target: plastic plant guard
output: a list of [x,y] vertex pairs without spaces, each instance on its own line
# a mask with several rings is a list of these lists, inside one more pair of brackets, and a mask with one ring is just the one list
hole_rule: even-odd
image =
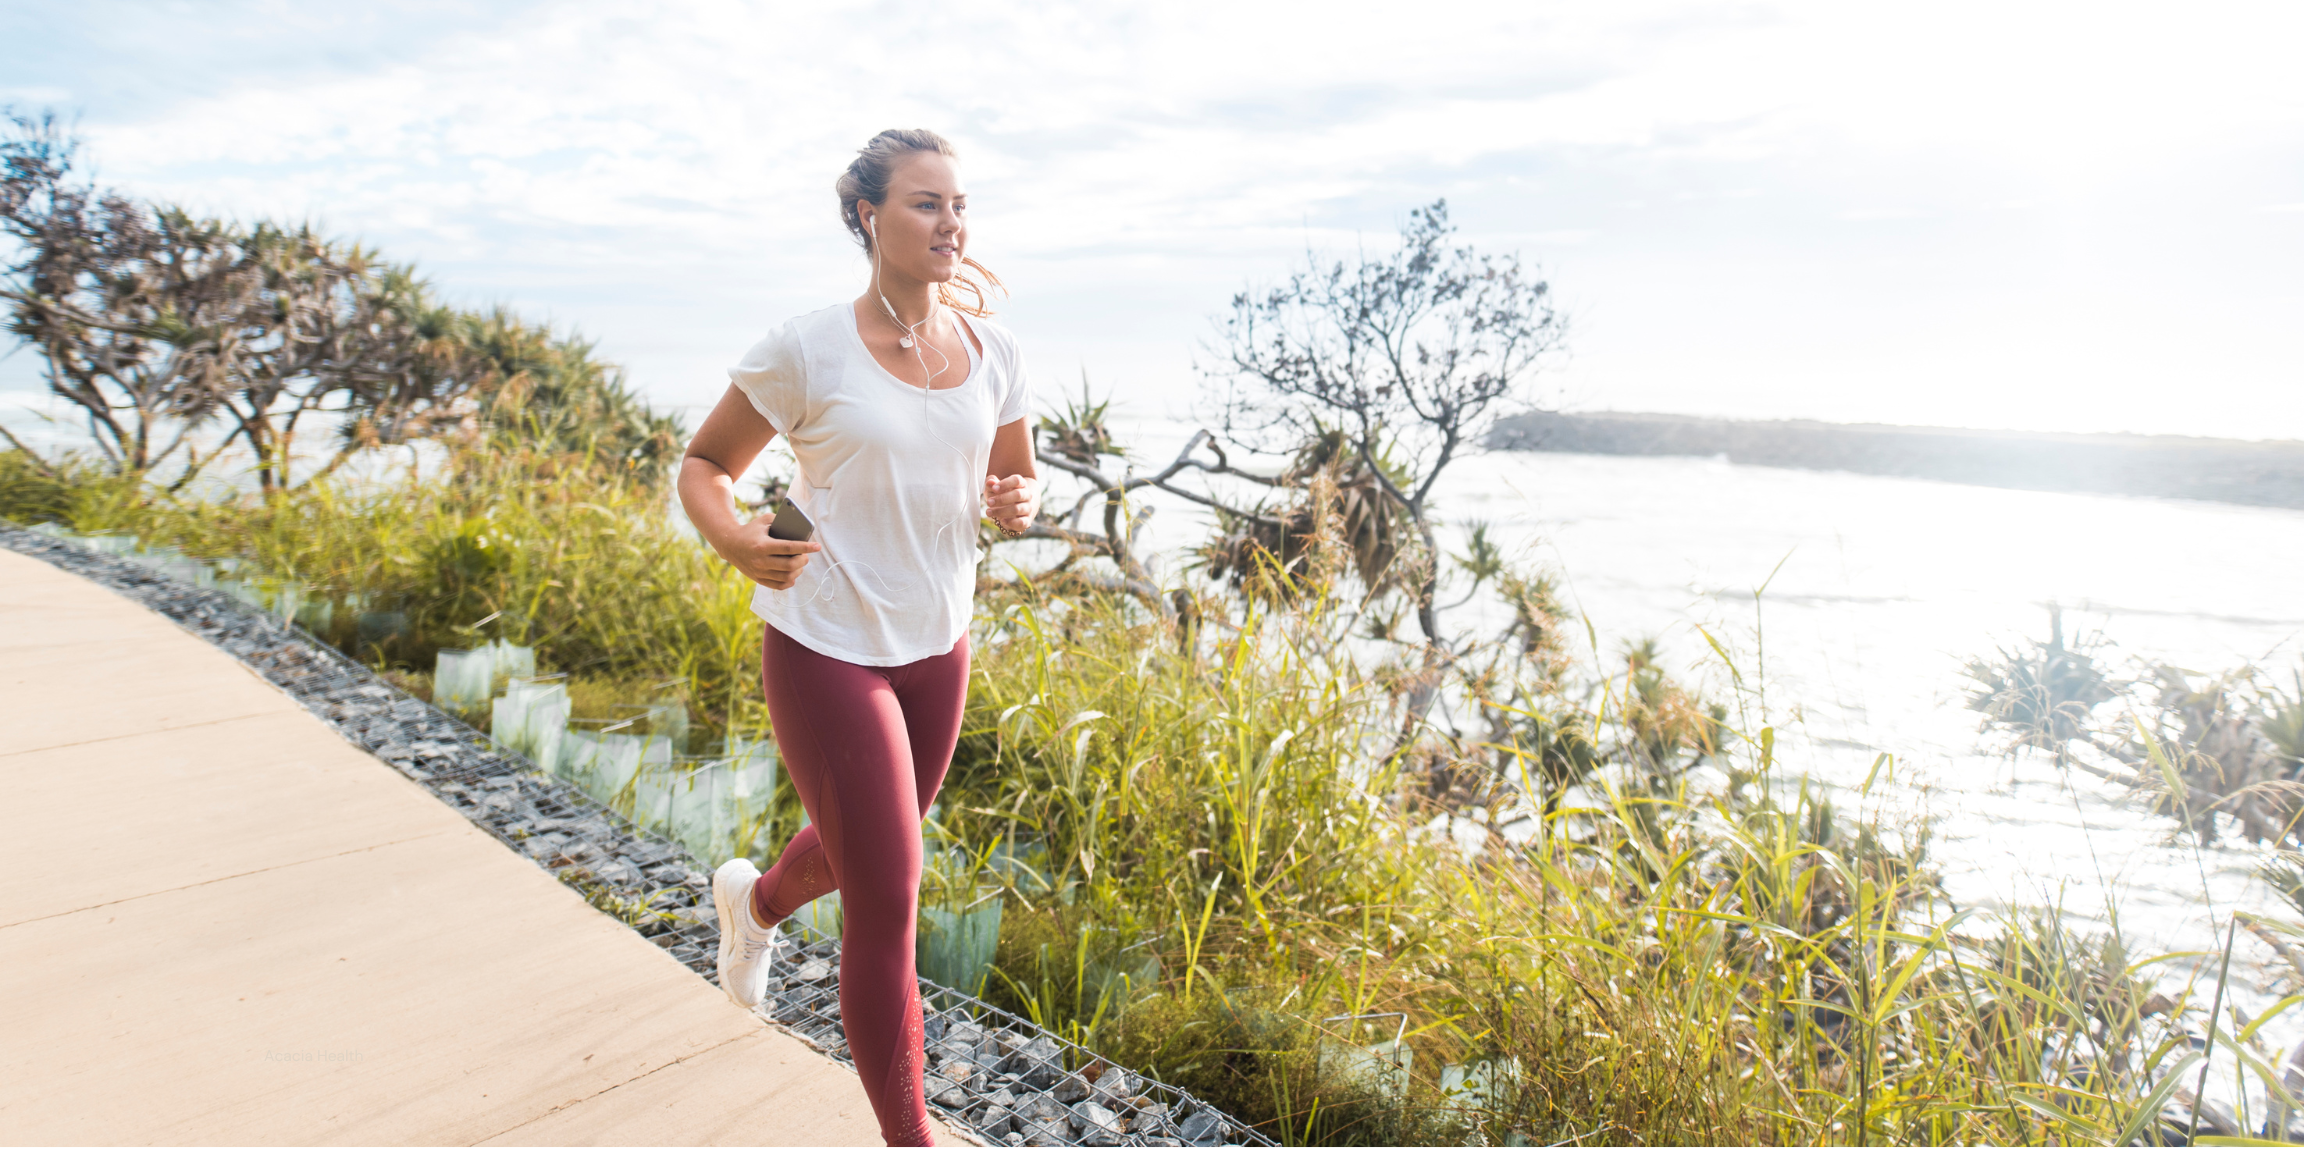
[[966,909],[923,907],[919,913],[926,929],[916,936],[918,972],[923,978],[980,998],[994,960],[1004,903],[996,897],[980,901]]
[[473,712],[491,700],[499,679],[533,677],[535,669],[534,648],[509,645],[499,640],[470,650],[443,649],[439,651],[434,681],[434,702],[443,707],[462,712]]
[[301,582],[289,580],[267,580],[264,585],[265,607],[270,615],[284,622],[291,622],[295,620],[305,600],[307,593],[305,585]]
[[357,618],[358,642],[363,647],[381,643],[405,634],[407,627],[407,615],[403,612],[388,612],[362,611]]
[[775,793],[776,767],[773,746],[766,741],[750,741],[739,738],[728,741],[728,755],[699,762],[693,772],[683,780],[675,800],[672,835],[700,857],[716,863],[734,856],[763,857],[767,852]]
[[304,583],[292,581],[283,583],[280,596],[274,603],[274,614],[284,622],[293,622],[301,613],[310,596],[310,590]]
[[588,794],[593,792],[590,782],[595,774],[595,765],[601,754],[600,738],[596,732],[570,727],[564,731],[559,748],[559,754],[552,768],[553,773]]
[[689,710],[685,701],[675,697],[661,697],[650,705],[650,722],[654,730],[670,740],[675,751],[684,750],[688,745],[690,722]]
[[1037,840],[1011,837],[995,846],[986,861],[986,867],[1004,877],[1010,885],[1029,895],[1049,894],[1054,890],[1053,872],[1049,865],[1047,848]]
[[646,741],[644,737],[623,732],[607,733],[600,738],[601,752],[597,760],[592,789],[593,798],[613,808],[622,807],[619,803],[639,772]]
[[438,651],[433,683],[433,701],[438,707],[459,712],[470,712],[485,704],[491,695],[493,662],[490,654],[483,650],[473,651],[443,648]]
[[773,743],[767,740],[749,741],[739,739],[730,742],[731,752],[726,769],[727,804],[731,820],[729,854],[764,857],[773,849],[770,839],[775,809],[779,764]]
[[615,800],[638,772],[641,743],[638,737],[625,733],[604,733],[600,738],[600,753],[595,759],[593,777],[588,783],[588,789],[594,799],[613,808]]
[[841,936],[842,913],[839,892],[834,891],[802,907],[787,921],[802,940],[811,943],[827,940],[838,940]]
[[1133,945],[1120,947],[1105,958],[1092,961],[1084,966],[1082,977],[1087,996],[1093,999],[1109,998],[1111,1003],[1117,1006],[1156,984],[1160,973],[1160,962],[1156,954]]
[[660,781],[671,772],[673,756],[671,743],[659,736],[644,734],[632,736],[630,774],[617,783],[613,794],[602,799],[629,818],[636,818],[637,812],[635,808],[637,791],[650,778]]
[[1521,1066],[1516,1057],[1482,1059],[1464,1064],[1444,1065],[1440,1078],[1440,1087],[1444,1098],[1452,1107],[1476,1111],[1486,1110],[1499,1101],[1499,1093],[1507,1090],[1520,1079]]
[[505,696],[499,697],[490,702],[489,736],[499,745],[517,751],[527,735],[528,702],[509,691]]
[[528,757],[533,762],[551,771],[557,759],[559,745],[565,733],[571,708],[565,683],[558,679],[546,680],[514,680],[509,684],[505,695],[492,702],[491,735],[497,742]]
[[652,722],[659,733],[670,742],[670,746],[676,751],[685,749],[688,744],[691,717],[684,701],[665,701],[655,706]]
[[675,791],[670,835],[702,859],[715,864],[738,855],[755,856],[764,855],[760,842],[765,836],[766,801],[755,803],[743,793],[745,780],[729,759],[702,761],[679,779]]
[[670,827],[673,796],[680,777],[688,774],[680,764],[661,764],[644,761],[632,784],[632,805],[629,817],[635,825],[650,833],[665,834]]
[[685,704],[674,702],[644,705],[644,714],[653,737],[676,754],[686,748],[689,718]]
[[1381,1097],[1396,1098],[1403,1094],[1408,1082],[1413,1050],[1400,1041],[1387,1041],[1365,1046],[1323,1040],[1319,1050],[1319,1064],[1322,1077],[1338,1084],[1355,1086]]
[[500,679],[534,677],[536,673],[535,651],[533,647],[516,646],[497,640],[474,651],[487,654],[490,664],[489,678],[491,691],[495,682]]
[[331,600],[312,600],[303,604],[296,616],[296,622],[311,632],[324,636],[331,628],[337,604]]
[[526,737],[533,744],[532,759],[539,763],[549,763],[557,758],[557,744],[564,735],[572,707],[564,680],[548,682],[522,681],[527,700]]
[[733,738],[727,741],[727,760],[736,797],[764,810],[774,799],[779,776],[780,759],[776,745],[769,739],[750,740],[742,738]]
[[619,704],[614,707],[628,715],[630,720],[647,724],[649,732],[677,754],[686,749],[689,718],[685,704],[675,701],[640,704]]
[[220,579],[215,582],[214,587],[251,608],[264,609],[263,597],[260,590],[252,586],[251,582],[237,579]]
[[716,834],[714,792],[718,778],[715,769],[719,762],[708,762],[674,778],[672,783],[667,835],[687,848],[709,867],[715,867],[729,857],[723,854],[726,837]]
[[143,549],[124,558],[161,576],[196,585],[207,567],[203,562],[188,557],[172,546],[155,549]]
[[[1379,1013],[1370,1015],[1330,1017],[1323,1023],[1347,1025],[1342,1031],[1349,1039],[1321,1041],[1318,1052],[1319,1075],[1325,1080],[1342,1085],[1354,1085],[1378,1097],[1400,1098],[1407,1090],[1414,1052],[1404,1041],[1406,1018],[1404,1013]],[[1393,1037],[1372,1044],[1352,1043],[1375,1021],[1397,1019]]]

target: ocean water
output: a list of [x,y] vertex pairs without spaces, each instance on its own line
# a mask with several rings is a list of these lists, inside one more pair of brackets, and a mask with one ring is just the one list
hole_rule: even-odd
[[[2010,757],[1965,707],[1965,663],[2002,645],[2047,635],[2050,605],[2061,605],[2067,635],[2098,630],[2116,667],[2166,662],[2209,673],[2247,665],[2288,674],[2304,659],[2304,602],[2295,593],[2304,570],[2304,512],[2179,501],[2011,491],[1937,482],[1741,466],[1701,459],[1498,453],[1471,461],[1444,482],[1454,516],[1491,522],[1491,537],[1533,550],[1564,575],[1569,598],[1607,639],[1658,634],[1689,673],[1727,687],[1698,625],[1724,641],[1747,677],[1764,678],[1769,715],[1788,736],[1787,767],[1842,787],[1842,807],[1874,807],[1895,820],[1931,822],[1931,860],[1962,903],[2055,905],[2084,920],[2119,922],[2142,953],[2204,948],[2233,907],[2293,916],[2251,873],[2263,851],[2230,840],[2205,850],[2171,840],[2170,822],[2139,810],[2120,788],[2031,755]],[[1855,794],[1880,751],[1896,756],[1896,779],[1867,798]]]
[[[1601,661],[1615,661],[1626,641],[1657,636],[1675,671],[1727,699],[1731,679],[1698,628],[1724,643],[1777,731],[1785,770],[1835,787],[1840,809],[1928,833],[1929,861],[1963,906],[2054,905],[2085,924],[2119,923],[2134,956],[2211,948],[2233,909],[2295,916],[2252,872],[2265,852],[2232,839],[2205,850],[2171,838],[2171,821],[2143,812],[2117,787],[2030,754],[2010,757],[1964,705],[1964,663],[2004,645],[2047,636],[2050,605],[2061,605],[2067,635],[2101,631],[2116,669],[2166,661],[2207,673],[2253,665],[2288,680],[2304,657],[2304,512],[2183,501],[2011,491],[1938,482],[1734,465],[1721,460],[1508,452],[1479,455],[1454,464],[1436,495],[1456,541],[1476,521],[1509,553],[1557,571],[1566,603],[1591,623]],[[1184,501],[1159,499],[1152,543],[1171,547],[1197,538],[1206,522]],[[1150,425],[1130,430],[1143,461],[1157,468],[1183,443],[1184,425]],[[1501,622],[1476,602],[1443,623],[1473,633]],[[2243,933],[2235,966],[2260,973],[2270,955]],[[1880,751],[1897,759],[1867,797],[1858,791]]]

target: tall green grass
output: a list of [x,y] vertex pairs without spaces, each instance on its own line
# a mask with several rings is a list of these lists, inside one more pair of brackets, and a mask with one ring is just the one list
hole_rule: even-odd
[[[1538,580],[1521,577],[1522,646],[1457,670],[1460,704],[1490,719],[1486,738],[1452,737],[1405,721],[1422,668],[1364,662],[1323,596],[1249,598],[1186,629],[1131,602],[1011,586],[981,603],[965,732],[931,831],[949,845],[929,885],[1005,902],[989,997],[1139,1069],[1185,1085],[1290,1143],[2094,1143],[2158,1137],[2157,1115],[2196,1056],[2168,1023],[2181,1010],[2148,988],[2152,967],[2047,915],[1998,921],[1958,912],[1931,885],[1918,835],[1863,814],[1870,787],[1832,800],[1804,783],[1748,700],[1707,707],[1637,648],[1618,667],[1574,666],[1550,637]],[[192,503],[93,475],[35,476],[0,455],[0,513],[141,535],[406,613],[407,633],[360,653],[375,663],[421,666],[432,648],[500,637],[539,647],[540,663],[605,685],[685,679],[709,729],[761,726],[750,586],[669,521],[662,491],[616,467],[498,452],[425,479]],[[1447,1092],[1484,1066],[1489,1089]]]
[[[1008,1002],[1140,1068],[1185,1084],[1295,1142],[1913,1143],[2105,1140],[2151,1120],[2135,1101],[2180,1063],[2130,966],[2049,919],[1988,926],[1955,914],[1929,884],[1918,844],[1889,848],[1897,830],[1847,818],[1770,758],[1773,733],[1738,742],[1743,797],[1650,786],[1647,772],[1598,777],[1520,827],[1516,845],[1484,828],[1477,843],[1436,834],[1408,753],[1370,758],[1392,742],[1386,686],[1291,616],[1250,613],[1236,632],[1197,650],[1124,604],[1025,598],[999,607],[982,629],[964,750],[948,788],[944,829],[960,842],[1031,841],[1053,895],[1019,894],[1000,958]],[[1408,1016],[1409,1087],[1401,1093],[1357,1075],[1339,1046],[1367,1041],[1348,1018],[1398,1012]],[[1440,1091],[1442,1067],[1510,1060],[1524,1073],[1518,1085],[1475,1102]],[[1588,713],[1551,698],[1557,720],[1602,742],[1641,700],[1617,691]],[[2121,1073],[2091,1065],[2089,1089],[2053,1083],[2076,1049],[2129,1056]]]

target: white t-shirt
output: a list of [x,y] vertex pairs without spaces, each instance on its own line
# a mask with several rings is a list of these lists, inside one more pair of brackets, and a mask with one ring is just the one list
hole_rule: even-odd
[[788,442],[800,463],[791,498],[813,522],[823,551],[813,554],[791,590],[756,587],[753,612],[812,651],[860,665],[897,666],[948,652],[964,634],[971,616],[983,485],[996,428],[1027,416],[1031,402],[1026,374],[1014,337],[998,324],[956,313],[982,341],[982,358],[972,349],[963,384],[930,390],[904,383],[880,366],[861,340],[852,306],[844,303],[795,318],[759,341],[729,373],[733,382]]

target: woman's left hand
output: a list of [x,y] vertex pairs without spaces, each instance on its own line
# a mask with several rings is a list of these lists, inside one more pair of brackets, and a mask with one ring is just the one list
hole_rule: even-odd
[[1039,482],[1037,478],[1018,475],[1004,477],[987,477],[984,490],[985,513],[1008,535],[1019,535],[1029,528],[1040,507]]

